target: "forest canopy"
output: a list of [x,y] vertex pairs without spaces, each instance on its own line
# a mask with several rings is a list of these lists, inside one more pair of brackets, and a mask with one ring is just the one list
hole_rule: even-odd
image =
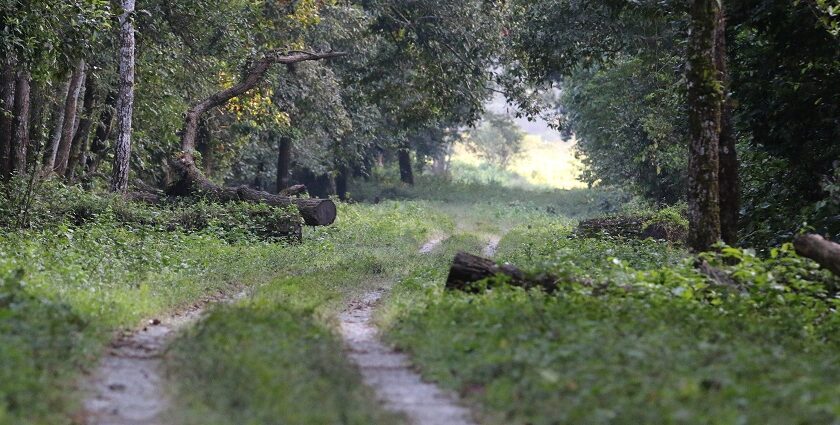
[[[0,7],[4,28],[0,41],[3,62],[0,154],[4,179],[37,174],[96,189],[169,188],[180,178],[170,161],[184,150],[183,133],[196,134],[187,147],[200,173],[219,185],[247,184],[258,190],[278,191],[295,183],[306,183],[313,194],[346,198],[347,179],[370,175],[375,165],[394,160],[409,184],[417,172],[439,172],[459,134],[474,126],[480,136],[488,100],[501,93],[522,117],[547,117],[568,137],[574,136],[585,167],[580,179],[593,186],[620,187],[655,204],[691,203],[689,168],[692,108],[690,91],[691,31],[697,13],[684,2],[674,1],[481,0],[245,1],[134,1],[78,0],[61,2],[5,0]],[[721,78],[726,142],[738,153],[721,172],[731,196],[721,191],[723,235],[728,243],[774,245],[792,237],[803,225],[837,236],[840,208],[837,185],[840,126],[840,45],[837,32],[837,6],[828,1],[740,0],[725,2],[718,13],[720,63],[729,64]],[[206,99],[242,83],[257,62],[271,52],[321,54],[340,51],[341,55],[270,64],[246,89],[197,113],[193,129],[183,115]],[[516,140],[494,136],[505,146],[516,152]]]

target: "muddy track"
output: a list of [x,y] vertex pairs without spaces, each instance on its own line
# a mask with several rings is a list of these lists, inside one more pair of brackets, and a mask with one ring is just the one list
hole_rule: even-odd
[[[369,292],[361,299],[350,304],[340,316],[341,332],[349,357],[358,367],[363,377],[365,384],[374,389],[377,397],[386,409],[406,416],[413,425],[470,425],[474,423],[469,410],[460,404],[456,395],[440,388],[433,383],[425,382],[413,368],[409,357],[382,343],[372,319],[375,306],[385,293],[385,288]],[[430,253],[445,239],[440,237],[429,241],[420,249],[420,253]]]
[[222,292],[205,298],[191,306],[161,319],[150,320],[143,328],[122,334],[111,343],[95,369],[81,386],[88,396],[84,401],[84,423],[88,425],[157,425],[161,423],[160,415],[168,408],[169,404],[161,368],[162,358],[168,345],[179,331],[197,322],[209,306],[223,302],[231,302],[246,297],[247,291],[241,290],[231,294]]

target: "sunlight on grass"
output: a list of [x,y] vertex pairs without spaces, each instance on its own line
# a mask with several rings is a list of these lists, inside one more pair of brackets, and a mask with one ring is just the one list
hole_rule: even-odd
[[524,140],[522,153],[514,159],[507,170],[502,170],[485,162],[461,144],[455,146],[452,161],[453,177],[457,180],[467,180],[492,181],[508,187],[530,187],[535,186],[540,188],[563,189],[584,188],[585,184],[578,179],[583,166],[580,160],[574,156],[575,142],[547,141],[538,135],[527,135]]

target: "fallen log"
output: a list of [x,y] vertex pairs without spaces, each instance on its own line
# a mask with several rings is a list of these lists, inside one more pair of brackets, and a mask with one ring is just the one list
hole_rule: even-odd
[[840,277],[840,244],[829,241],[819,235],[813,234],[803,234],[794,239],[794,248],[799,255],[813,260],[836,275]]
[[307,192],[307,187],[302,184],[297,184],[299,185],[294,185],[280,191],[278,195],[286,197],[298,196],[303,194],[303,193]]
[[172,168],[179,177],[166,191],[169,196],[202,196],[212,201],[222,203],[240,201],[259,203],[280,207],[295,205],[306,224],[312,226],[326,226],[332,224],[335,220],[337,213],[335,203],[328,199],[312,199],[292,198],[252,189],[246,186],[234,187],[223,187],[212,182],[196,167],[191,155],[182,155],[171,162]]
[[499,265],[492,260],[484,258],[463,252],[458,252],[453,261],[446,283],[446,289],[470,292],[478,292],[481,288],[476,287],[475,282],[496,276],[506,276],[510,285],[522,287],[527,289],[536,288],[541,288],[547,291],[553,291],[557,289],[557,279],[549,275],[543,275],[535,277],[530,277],[517,268],[509,264]]

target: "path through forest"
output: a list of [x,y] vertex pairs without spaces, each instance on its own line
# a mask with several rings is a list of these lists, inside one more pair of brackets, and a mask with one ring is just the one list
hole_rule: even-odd
[[179,331],[196,323],[210,306],[224,302],[233,302],[247,296],[247,289],[236,292],[226,293],[221,292],[205,298],[189,307],[174,313],[162,319],[154,319],[141,329],[120,336],[110,344],[107,351],[100,360],[96,369],[82,386],[89,396],[84,401],[85,422],[89,425],[157,425],[161,423],[160,415],[167,409],[169,403],[164,386],[165,381],[161,374],[162,358],[168,345]]
[[[378,336],[378,332],[373,322],[373,315],[376,304],[387,291],[383,287],[365,294],[362,298],[351,303],[340,316],[341,333],[348,351],[348,356],[358,367],[365,383],[372,388],[386,409],[405,415],[413,425],[466,425],[473,424],[469,410],[461,405],[456,395],[440,388],[433,383],[427,382],[413,369],[409,356],[396,350],[381,342]],[[446,238],[437,236],[422,246],[420,252],[424,254],[432,252]]]

